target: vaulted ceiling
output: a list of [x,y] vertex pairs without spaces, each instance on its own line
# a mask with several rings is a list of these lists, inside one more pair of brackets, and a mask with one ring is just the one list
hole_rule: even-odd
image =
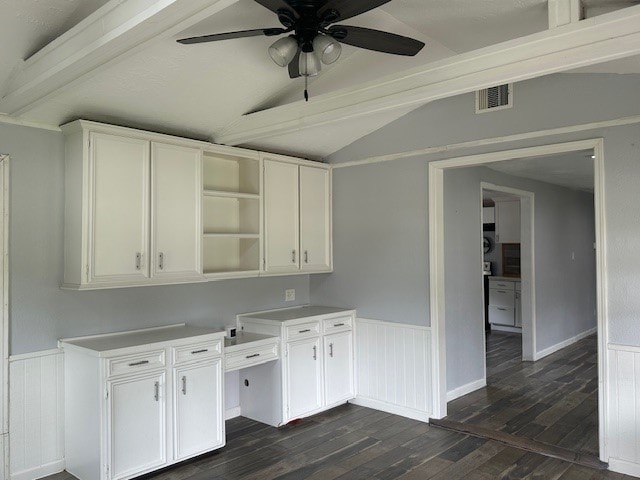
[[[273,38],[255,37],[188,46],[175,43],[176,38],[237,30],[279,26],[276,16],[253,0],[175,0],[171,1],[111,0],[5,0],[0,2],[0,112],[22,120],[56,126],[79,117],[182,135],[317,157],[329,154],[435,98],[471,91],[476,85],[489,84],[500,76],[481,76],[475,57],[498,58],[500,44],[507,50],[528,47],[524,39],[539,43],[548,42],[547,0],[395,0],[343,23],[385,30],[423,40],[428,46],[415,57],[400,57],[344,46],[341,58],[309,81],[310,103],[302,101],[303,79],[290,80],[285,70],[273,64],[266,51]],[[632,56],[640,52],[640,46],[628,42],[638,31],[630,30],[624,44],[633,46],[618,55],[614,49],[600,58],[612,61],[598,66],[577,54],[575,66],[582,71],[640,73],[640,62]],[[591,34],[584,43],[602,41],[609,30],[621,30],[622,16],[607,22],[591,21],[561,31],[578,39]],[[628,7],[633,1],[585,0],[587,18]],[[473,80],[459,86],[445,80],[458,67],[459,76],[474,74]],[[423,79],[442,77],[437,92]],[[640,5],[628,9],[640,19]],[[533,69],[523,79],[544,73]],[[546,73],[562,70],[550,63]],[[423,92],[409,98],[407,92]]]

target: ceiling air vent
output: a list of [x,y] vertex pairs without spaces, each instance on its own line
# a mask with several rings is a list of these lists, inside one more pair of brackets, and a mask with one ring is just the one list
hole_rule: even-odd
[[476,113],[481,113],[509,108],[513,107],[513,84],[505,84],[477,91],[476,94]]

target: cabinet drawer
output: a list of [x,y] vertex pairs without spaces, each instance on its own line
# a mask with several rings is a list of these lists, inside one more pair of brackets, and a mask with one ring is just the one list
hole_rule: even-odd
[[320,334],[320,323],[317,321],[302,324],[286,326],[285,329],[285,338],[287,341],[302,338],[317,336]]
[[489,306],[489,323],[494,324],[510,326],[514,326],[515,322],[515,317],[514,308],[512,307]]
[[151,370],[157,368],[161,368],[165,366],[165,350],[157,350],[159,351],[148,352],[125,356],[127,357],[118,357],[108,360],[108,375],[111,376],[127,373],[135,373],[135,372]]
[[353,327],[353,319],[350,315],[345,317],[342,317],[327,319],[324,320],[324,333],[328,334],[341,331],[351,330]]
[[514,283],[516,283],[512,281],[508,281],[492,280],[490,278],[489,283],[489,288],[494,289],[510,290],[513,291],[514,289]]
[[176,364],[218,356],[220,356],[222,352],[222,340],[214,340],[212,341],[188,345],[173,348],[173,363]]
[[493,306],[514,307],[514,291],[506,289],[495,289],[491,288],[489,292],[489,305]]
[[279,358],[279,354],[278,343],[274,343],[241,350],[242,351],[227,352],[225,355],[225,371],[233,371],[265,363]]

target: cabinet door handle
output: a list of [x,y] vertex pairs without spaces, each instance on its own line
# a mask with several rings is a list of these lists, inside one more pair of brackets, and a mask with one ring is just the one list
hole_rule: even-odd
[[160,385],[158,381],[156,381],[154,385],[154,398],[157,403],[159,400],[159,389]]
[[186,382],[186,376],[183,376],[182,379],[182,391],[183,395],[186,395],[186,389],[187,391]]
[[497,293],[501,293],[504,294],[508,293],[506,291],[498,290],[497,289]]
[[142,262],[142,254],[139,252],[136,253],[136,257],[135,264],[136,270],[141,270]]
[[294,250],[296,249],[292,250],[292,263],[296,263],[296,250]]
[[201,349],[199,350],[191,351],[191,354],[198,354],[208,352],[208,349]]
[[311,332],[311,329],[303,329],[305,330],[300,330],[299,333],[304,333]]
[[164,268],[164,254],[165,253],[161,252],[159,254],[159,262],[158,266],[160,270],[163,270]]
[[246,359],[255,358],[260,356],[260,353],[255,353],[257,354],[248,355],[247,354]]
[[308,252],[309,251],[305,250],[304,255],[304,259],[305,263],[308,263]]
[[498,310],[503,311],[507,311],[507,309],[505,308],[499,308],[498,306]]
[[313,348],[313,359],[316,360],[317,360],[317,346],[314,345]]
[[149,360],[141,360],[143,361],[133,362],[128,364],[130,367],[139,366],[145,365],[150,363]]
[[330,354],[329,352],[331,358],[332,356],[333,358],[333,343],[330,343],[329,346]]

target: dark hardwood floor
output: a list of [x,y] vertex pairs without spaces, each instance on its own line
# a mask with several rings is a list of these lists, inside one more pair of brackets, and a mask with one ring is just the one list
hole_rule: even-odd
[[492,332],[487,338],[487,387],[448,403],[447,419],[496,430],[532,439],[552,445],[573,450],[583,454],[598,455],[597,356],[597,339],[593,335],[536,362],[521,362],[521,336]]
[[[504,445],[499,443],[431,427],[425,423],[353,405],[346,405],[301,421],[297,424],[277,429],[241,417],[227,422],[227,446],[222,449],[146,477],[155,480],[207,480],[222,479],[287,480],[310,479],[316,480],[349,479],[388,480],[392,479],[409,480],[491,480],[495,479],[620,480],[632,478],[611,472],[594,470]],[[74,480],[68,472],[47,477],[47,480]]]

